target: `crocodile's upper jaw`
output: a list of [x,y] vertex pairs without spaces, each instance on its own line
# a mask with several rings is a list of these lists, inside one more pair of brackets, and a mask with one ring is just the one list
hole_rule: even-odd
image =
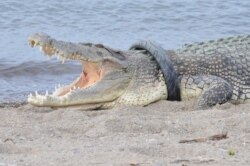
[[[72,105],[93,104],[100,104],[113,101],[122,94],[122,89],[126,88],[118,88],[120,87],[126,87],[129,80],[125,73],[121,74],[125,71],[117,65],[116,65],[110,60],[104,60],[102,61],[98,60],[97,62],[78,60],[82,58],[82,55],[65,55],[69,53],[58,50],[54,47],[52,43],[54,39],[52,39],[44,34],[35,34],[29,38],[29,43],[32,47],[35,46],[39,46],[41,51],[46,55],[49,56],[55,55],[63,62],[67,60],[76,60],[80,62],[83,66],[82,71],[79,77],[70,84],[65,86],[56,88],[54,92],[53,91],[51,95],[47,90],[44,95],[38,94],[37,91],[34,95],[30,94],[28,98],[28,103],[38,106],[68,106]],[[108,91],[112,89],[113,86],[115,91],[117,87],[119,90],[115,93],[111,93],[107,95]],[[110,78],[110,75],[121,75],[125,76],[123,78],[119,76],[114,77]],[[98,83],[103,82],[100,84]]]

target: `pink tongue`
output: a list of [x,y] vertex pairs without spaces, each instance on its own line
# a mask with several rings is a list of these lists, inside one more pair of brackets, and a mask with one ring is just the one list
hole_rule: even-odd
[[82,73],[82,80],[84,83],[87,79],[87,74],[84,70]]

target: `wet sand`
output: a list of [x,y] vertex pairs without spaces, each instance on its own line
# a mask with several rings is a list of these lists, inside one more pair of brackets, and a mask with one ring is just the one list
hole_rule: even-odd
[[[125,165],[136,166],[153,165],[157,166],[172,165],[250,165],[250,104],[234,105],[229,103],[215,107],[209,110],[194,110],[194,101],[184,102],[177,102],[161,101],[145,107],[121,107],[108,110],[90,111],[84,111],[80,109],[72,108],[62,108],[58,109],[34,107],[28,104],[16,107],[6,107],[0,108],[0,166],[28,165],[32,166],[37,165],[115,165]],[[220,138],[212,140],[207,138],[214,135],[227,133],[227,138]],[[179,142],[193,139],[199,140],[183,143]]]

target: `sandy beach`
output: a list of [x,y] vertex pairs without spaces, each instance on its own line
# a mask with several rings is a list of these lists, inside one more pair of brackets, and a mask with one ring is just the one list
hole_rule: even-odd
[[[250,165],[250,104],[234,105],[229,103],[215,107],[209,110],[194,110],[195,102],[191,101],[187,102],[177,102],[161,101],[145,107],[121,107],[108,110],[88,111],[77,108],[58,108],[58,109],[34,107],[28,104],[15,107],[0,107],[0,166],[4,166],[25,165],[29,166],[40,165],[106,165],[125,165],[136,166],[153,165],[157,166],[170,165]],[[220,136],[224,134],[224,138]]]

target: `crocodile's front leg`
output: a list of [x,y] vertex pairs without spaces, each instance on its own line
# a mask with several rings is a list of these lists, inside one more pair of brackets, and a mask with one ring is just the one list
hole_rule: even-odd
[[184,76],[180,78],[181,80],[180,84],[181,94],[181,99],[184,100],[189,100],[193,98],[198,98],[198,102],[197,105],[198,109],[206,109],[217,104],[222,104],[226,102],[231,99],[233,92],[232,86],[225,80],[219,77],[208,75],[204,75],[194,76],[190,75],[188,76]]

